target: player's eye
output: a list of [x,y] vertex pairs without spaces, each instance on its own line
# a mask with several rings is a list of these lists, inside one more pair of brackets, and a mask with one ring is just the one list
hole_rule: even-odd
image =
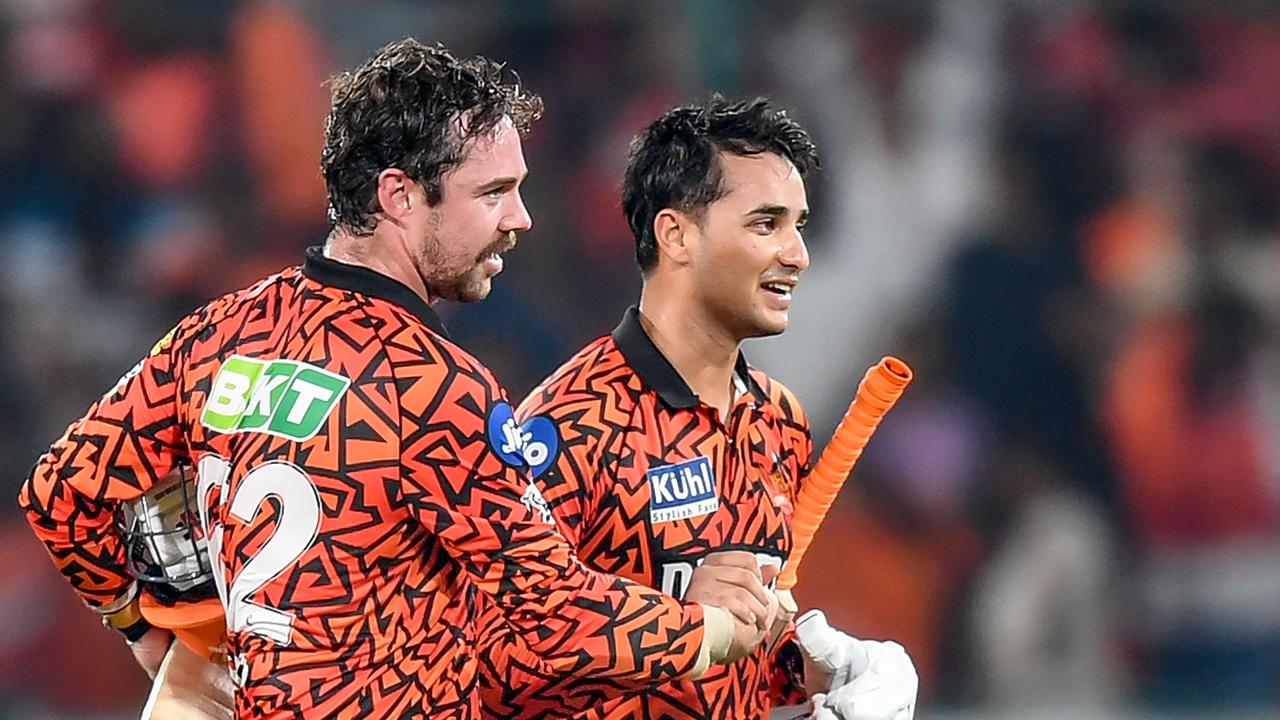
[[514,186],[508,183],[503,183],[498,185],[484,188],[480,190],[479,196],[494,200],[499,199],[507,193]]
[[764,217],[753,222],[751,226],[755,230],[763,232],[773,232],[776,228],[776,220],[772,217]]

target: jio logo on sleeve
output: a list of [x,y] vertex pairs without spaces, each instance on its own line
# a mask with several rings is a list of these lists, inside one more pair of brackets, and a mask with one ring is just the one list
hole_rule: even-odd
[[522,423],[517,422],[512,408],[507,402],[500,402],[493,407],[488,417],[488,433],[490,445],[502,460],[511,466],[527,466],[531,471],[533,479],[539,477],[553,463],[558,447],[558,437],[554,423],[544,416],[536,416]]

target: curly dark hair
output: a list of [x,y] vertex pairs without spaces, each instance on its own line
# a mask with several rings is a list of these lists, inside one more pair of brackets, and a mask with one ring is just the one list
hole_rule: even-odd
[[441,46],[428,47],[409,37],[385,46],[358,67],[331,78],[331,108],[327,116],[321,164],[327,188],[330,224],[361,234],[372,232],[377,212],[377,177],[386,168],[398,168],[425,186],[428,203],[435,204],[441,200],[441,179],[446,172],[464,160],[469,141],[493,130],[504,117],[509,117],[522,135],[542,115],[542,98],[523,89],[517,76],[503,65],[480,56],[460,60]]
[[674,108],[645,128],[632,142],[622,190],[623,210],[636,241],[636,258],[642,272],[646,274],[656,266],[658,255],[653,226],[655,217],[661,210],[669,208],[700,216],[702,211],[725,194],[718,155],[722,152],[743,156],[773,153],[789,160],[803,176],[820,166],[817,151],[807,132],[783,110],[775,108],[767,98],[757,98],[747,101],[730,101],[716,93],[703,103]]

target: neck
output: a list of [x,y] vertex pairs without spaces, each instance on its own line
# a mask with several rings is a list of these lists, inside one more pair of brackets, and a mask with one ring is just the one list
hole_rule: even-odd
[[719,411],[725,419],[733,402],[733,375],[739,352],[740,340],[733,336],[690,297],[687,291],[672,284],[651,280],[645,282],[639,306],[641,323],[658,349],[701,400]]
[[323,253],[329,259],[346,264],[363,267],[396,280],[407,287],[429,304],[433,300],[413,259],[404,243],[393,237],[385,237],[378,231],[384,226],[380,223],[371,234],[358,235],[341,228],[334,229],[326,240]]

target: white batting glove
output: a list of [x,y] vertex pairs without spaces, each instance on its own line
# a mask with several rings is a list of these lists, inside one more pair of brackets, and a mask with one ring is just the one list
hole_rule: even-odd
[[814,695],[814,720],[912,720],[918,687],[918,677],[912,662],[902,646],[897,643],[859,640],[829,626],[821,610],[811,610],[797,620],[796,637],[802,649],[814,663],[831,674],[828,693]]

